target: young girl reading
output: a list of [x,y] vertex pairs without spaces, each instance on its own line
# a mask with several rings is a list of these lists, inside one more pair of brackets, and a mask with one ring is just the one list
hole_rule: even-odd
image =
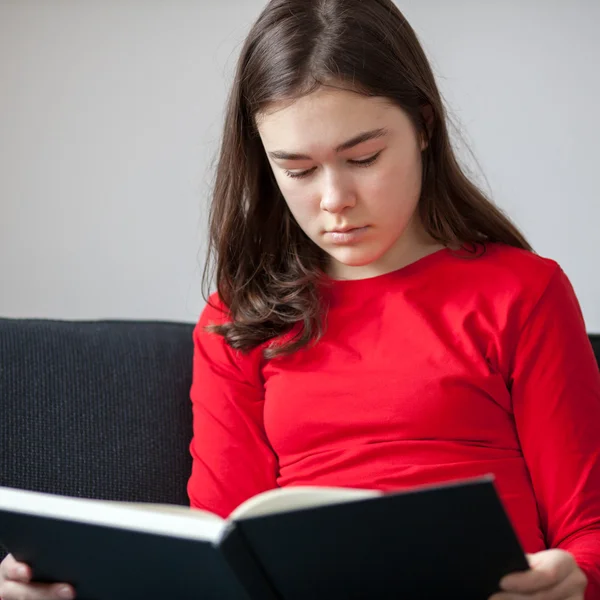
[[[494,473],[500,495],[530,561],[531,570],[506,576],[495,599],[600,600],[600,377],[572,285],[557,262],[536,255],[521,233],[464,174],[451,146],[444,106],[429,64],[413,30],[391,0],[271,0],[255,23],[242,49],[228,105],[212,206],[210,228],[217,292],[211,296],[195,330],[194,380],[191,392],[194,413],[193,466],[188,488],[191,505],[225,516],[245,500],[265,490],[283,486],[318,485],[391,490]],[[1,566],[0,593],[5,600],[54,598],[60,587],[30,584],[28,567],[8,557]]]

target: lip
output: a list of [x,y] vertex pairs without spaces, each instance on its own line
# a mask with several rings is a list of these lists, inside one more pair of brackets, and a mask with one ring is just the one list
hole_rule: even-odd
[[332,242],[336,244],[346,244],[358,241],[365,234],[369,227],[370,226],[363,226],[361,227],[347,227],[326,231],[325,236]]
[[326,233],[346,233],[353,230],[358,229],[362,229],[366,227],[367,226],[345,226],[343,227],[335,228],[330,230],[326,230]]

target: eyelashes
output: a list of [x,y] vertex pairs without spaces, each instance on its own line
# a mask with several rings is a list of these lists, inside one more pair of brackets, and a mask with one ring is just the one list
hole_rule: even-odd
[[[369,167],[375,163],[379,157],[382,151],[378,151],[375,155],[363,160],[350,160],[348,161],[351,165],[363,168]],[[288,170],[284,170],[285,174],[289,177],[295,179],[301,179],[307,177],[315,171],[316,167],[300,172],[296,172]]]

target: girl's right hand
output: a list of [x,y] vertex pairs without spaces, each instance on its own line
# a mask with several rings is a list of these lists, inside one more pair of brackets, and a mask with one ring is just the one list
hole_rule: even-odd
[[30,583],[31,575],[31,569],[23,563],[17,562],[10,553],[0,564],[0,599],[5,600],[67,600],[75,598],[74,590],[72,586],[60,583],[46,584]]

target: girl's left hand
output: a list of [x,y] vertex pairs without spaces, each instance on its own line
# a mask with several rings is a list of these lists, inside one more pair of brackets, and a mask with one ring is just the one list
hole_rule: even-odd
[[557,549],[551,549],[526,556],[530,565],[530,571],[509,574],[501,580],[500,585],[502,591],[491,596],[489,600],[584,600],[584,594],[587,583],[587,578],[570,553]]

